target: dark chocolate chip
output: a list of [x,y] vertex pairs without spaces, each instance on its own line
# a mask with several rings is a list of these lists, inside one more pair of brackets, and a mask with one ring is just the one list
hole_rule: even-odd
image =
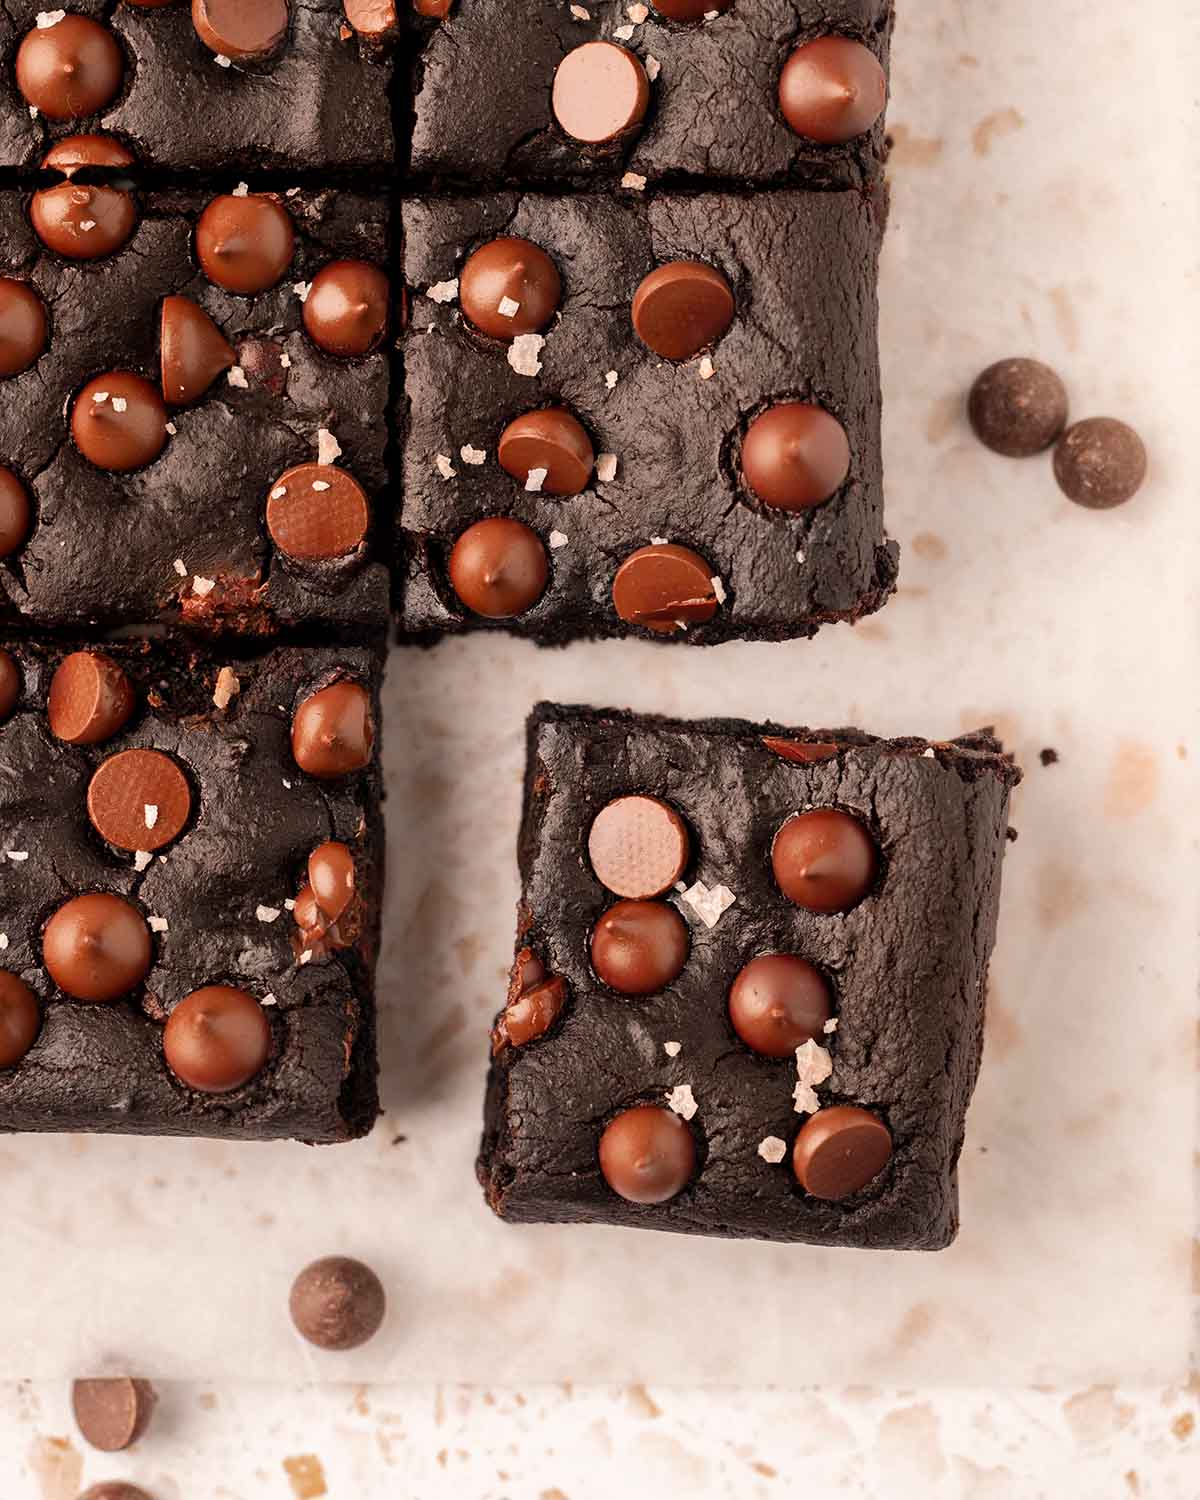
[[223,985],[210,985],[192,992],[177,1004],[169,1016],[163,1035],[164,1056],[170,1069],[185,1085],[203,1093],[224,1094],[236,1090],[256,1076],[267,1063],[271,1049],[271,1028],[262,1005],[246,991]]
[[124,473],[147,466],[159,456],[167,441],[167,412],[162,397],[150,382],[138,375],[125,372],[108,372],[89,381],[76,398],[72,412],[71,429],[77,448],[95,466],[106,471]]
[[389,284],[386,276],[377,266],[362,260],[343,259],[326,264],[313,277],[303,308],[302,319],[309,337],[324,351],[339,357],[352,358],[366,355],[382,342],[387,328],[389,305]]
[[27,490],[16,474],[6,467],[0,466],[0,559],[8,557],[20,549],[28,538],[32,519],[31,506]]
[[776,833],[771,854],[774,877],[787,898],[806,910],[824,914],[844,913],[860,902],[874,884],[878,870],[878,855],[870,834],[858,819],[837,809],[823,808],[801,813],[787,820]]
[[741,460],[744,477],[751,490],[767,505],[791,512],[819,506],[837,493],[849,474],[850,452],[847,436],[840,422],[823,408],[808,403],[788,402],[769,407],[751,422],[742,443]]
[[1145,479],[1148,465],[1147,452],[1140,436],[1125,423],[1109,418],[1090,418],[1075,424],[1064,433],[1055,450],[1053,463],[1056,480],[1067,498],[1088,509],[1109,509],[1125,503],[1137,493]]
[[233,60],[243,60],[270,55],[282,42],[288,30],[288,0],[192,0],[192,21],[199,38],[215,53]]
[[206,277],[215,284],[238,294],[251,295],[265,291],[279,283],[291,262],[294,251],[295,236],[290,214],[273,198],[260,195],[225,195],[215,198],[203,211],[196,229],[196,254]]
[[641,123],[649,105],[650,87],[644,67],[638,58],[627,49],[608,41],[591,41],[576,47],[563,58],[556,71],[552,94],[553,111],[561,128],[574,139],[588,145],[609,143]]
[[84,16],[58,13],[62,17],[49,26],[40,25],[26,34],[17,53],[15,67],[17,86],[27,103],[52,120],[64,120],[96,114],[115,97],[122,84],[124,69],[123,55],[109,27]]
[[825,1023],[832,1018],[832,999],[827,981],[811,963],[793,954],[767,954],[754,958],[740,970],[731,988],[729,998],[729,1017],[738,1036],[754,1051],[769,1057],[787,1057],[805,1042],[823,1037]]
[[59,908],[51,917],[43,934],[43,958],[48,973],[61,990],[77,999],[94,1002],[111,1002],[131,992],[148,976],[152,960],[152,946],[149,930],[140,912],[127,901],[113,894],[97,892],[76,897]]
[[334,1351],[346,1351],[363,1345],[379,1331],[386,1313],[386,1294],[378,1276],[362,1262],[345,1256],[330,1256],[309,1264],[295,1279],[290,1293],[289,1307],[293,1323],[302,1337],[319,1348]]
[[63,658],[51,681],[48,703],[48,721],[52,734],[65,743],[83,745],[102,743],[118,733],[131,716],[135,705],[133,689],[123,668],[109,656],[97,651],[78,651]]
[[327,560],[348,555],[363,545],[370,523],[370,505],[363,489],[348,471],[329,465],[308,463],[287,470],[272,487],[267,500],[266,517],[268,530],[277,548],[291,558],[306,562]]
[[545,471],[539,487],[541,492],[560,497],[577,495],[587,487],[594,465],[594,451],[590,437],[576,417],[564,407],[548,407],[523,414],[509,423],[500,436],[498,447],[498,460],[503,469],[527,488],[533,471]]
[[0,379],[19,375],[32,366],[44,351],[47,343],[47,322],[44,305],[35,290],[25,282],[9,277],[0,277]]
[[470,255],[461,270],[459,298],[463,314],[481,332],[502,340],[540,331],[550,323],[561,301],[561,280],[554,262],[540,247],[525,239],[505,236],[485,243]]
[[358,682],[341,680],[309,696],[297,708],[293,718],[291,737],[293,755],[299,768],[319,779],[334,779],[362,769],[370,763],[375,734],[370,696]]
[[674,544],[651,544],[636,551],[624,560],[614,578],[612,589],[613,605],[619,617],[627,623],[641,626],[658,634],[672,634],[692,624],[702,624],[713,618],[719,606],[711,568],[699,554],[688,548]]
[[549,574],[546,550],[536,532],[522,522],[508,517],[491,517],[475,523],[460,536],[452,549],[448,566],[451,583],[460,601],[475,614],[492,619],[514,619],[532,608],[544,591]]
[[647,347],[663,358],[676,361],[688,359],[713,343],[728,330],[736,310],[733,294],[726,277],[705,262],[682,260],[661,265],[644,278],[633,298],[631,313],[635,333]]
[[206,311],[188,297],[173,295],[165,298],[162,305],[160,331],[160,357],[162,392],[167,403],[174,406],[184,406],[198,400],[221,374],[237,362],[236,352]]
[[689,1128],[678,1115],[662,1107],[643,1105],[625,1111],[614,1118],[603,1132],[599,1145],[599,1161],[602,1173],[610,1188],[627,1201],[650,1205],[663,1203],[677,1196],[687,1185],[695,1172],[696,1160],[695,1141]]
[[793,1168],[797,1181],[810,1196],[829,1201],[840,1201],[862,1190],[884,1170],[892,1155],[892,1139],[887,1127],[877,1116],[857,1106],[839,1105],[818,1111],[804,1123],[793,1147]]
[[1045,364],[1029,358],[1011,358],[994,363],[981,373],[972,386],[968,400],[969,419],[978,439],[992,451],[1011,457],[1031,456],[1049,448],[1064,430],[1068,414],[1068,394],[1060,377]]
[[887,95],[887,83],[883,68],[872,52],[856,40],[840,36],[823,36],[793,50],[781,73],[778,92],[781,111],[790,128],[801,136],[822,144],[838,144],[847,142],[871,129],[884,111]]
[[102,762],[91,778],[87,794],[87,814],[100,836],[113,846],[130,852],[156,852],[177,839],[189,820],[193,797],[185,774],[171,757],[159,751],[138,748],[121,751]]
[[128,241],[135,228],[137,217],[134,201],[129,192],[108,185],[90,185],[68,181],[33,193],[30,204],[30,219],[38,238],[52,252],[70,260],[91,261],[111,255]]
[[591,961],[596,974],[609,987],[626,996],[645,996],[661,992],[679,976],[687,960],[689,941],[686,925],[674,907],[658,901],[621,901],[604,912],[594,927],[591,939]]
[[21,678],[19,669],[13,656],[7,651],[0,648],[0,725],[10,716],[19,698],[21,689]]
[[32,989],[18,975],[0,970],[0,1069],[11,1069],[26,1055],[36,1039],[40,1026],[40,1013],[37,998]]

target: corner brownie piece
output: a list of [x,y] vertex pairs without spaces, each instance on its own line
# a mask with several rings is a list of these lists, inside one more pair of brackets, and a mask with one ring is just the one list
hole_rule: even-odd
[[524,816],[518,848],[523,884],[514,979],[494,1037],[479,1174],[492,1209],[510,1221],[595,1222],[707,1234],[874,1248],[939,1249],[951,1242],[958,1225],[956,1167],[981,1054],[986,968],[994,937],[1010,791],[1020,774],[988,732],[946,743],[713,720],[693,723],[542,703],[531,716]]
[[[413,635],[499,624],[544,643],[633,632],[695,644],[811,635],[824,622],[855,619],[882,606],[894,587],[897,549],[884,538],[876,297],[882,201],[854,193],[777,193],[749,197],[709,194],[624,203],[598,195],[507,195],[469,200],[410,200],[403,205],[404,269],[413,303],[404,339],[404,399],[397,423],[403,450],[403,629]],[[747,434],[758,418],[811,407],[843,446],[825,490],[766,505],[748,482]],[[668,297],[661,318],[641,298],[647,277],[670,275],[682,261],[684,311],[722,316],[729,326],[687,358],[663,359],[633,327],[660,344],[687,321]],[[514,597],[489,597],[480,577],[515,578],[520,566],[502,531],[496,546],[472,550],[475,523],[499,516],[517,522],[515,551],[530,558]],[[547,406],[557,429],[506,447],[522,423],[547,421]],[[472,269],[493,253],[520,260],[481,280]],[[499,331],[541,323],[546,331],[505,338],[480,332],[479,319]],[[503,306],[525,305],[511,318],[489,316],[504,286],[517,292]],[[568,446],[572,432],[583,451],[578,463]]]
[[[0,307],[31,295],[43,312],[44,330],[0,373],[0,463],[28,494],[29,522],[0,547],[0,617],[40,627],[68,628],[182,622],[195,629],[262,634],[313,627],[342,638],[384,633],[389,619],[387,433],[389,360],[381,348],[387,319],[388,208],[381,200],[352,193],[302,190],[273,195],[150,192],[86,184],[76,178],[31,195],[0,193]],[[338,338],[339,277],[374,286],[358,345]]]
[[[0,12],[0,166],[37,166],[55,138],[100,129],[118,133],[142,166],[215,172],[308,168],[337,171],[388,167],[395,157],[390,96],[392,65],[386,34],[360,35],[348,24],[341,0],[277,0],[243,7],[208,0],[197,7],[216,21],[202,38],[187,0],[164,6],[94,0],[75,0],[64,10],[40,0],[7,0]],[[67,89],[58,70],[67,62],[74,64],[76,85]]]
[[[655,182],[689,178],[760,185],[796,182],[815,187],[863,185],[880,172],[885,155],[883,112],[893,12],[892,0],[711,0],[665,0],[658,6],[607,0],[578,7],[561,0],[529,0],[516,7],[501,0],[458,0],[445,18],[422,24],[412,66],[412,170],[431,179],[494,186],[584,183],[633,173]],[[790,58],[809,43],[831,37],[836,40],[792,65],[786,89],[790,123],[779,87]]]
[[276,648],[252,657],[225,657],[182,642],[108,643],[96,648],[9,641],[0,650],[0,1130],[79,1130],[334,1142],[366,1134],[377,1114],[373,986],[384,859],[377,746],[379,655],[363,648]]

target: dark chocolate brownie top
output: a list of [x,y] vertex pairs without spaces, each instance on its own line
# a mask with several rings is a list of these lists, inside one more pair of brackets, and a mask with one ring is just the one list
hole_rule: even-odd
[[[956,1166],[980,1056],[986,967],[994,933],[1009,792],[1020,773],[988,734],[942,744],[720,720],[691,723],[542,704],[530,720],[525,814],[519,848],[523,887],[518,946],[528,946],[570,989],[563,1016],[543,1038],[499,1051],[493,1067],[480,1169],[492,1206],[512,1220],[584,1221],[849,1246],[939,1249],[957,1229]],[[826,1038],[833,1074],[817,1087],[821,1105],[858,1104],[885,1120],[895,1143],[890,1165],[870,1186],[842,1203],[824,1202],[802,1193],[790,1170],[790,1147],[803,1118],[792,1105],[797,1063],[753,1053],[735,1034],[726,1009],[729,987],[743,965],[760,953],[796,953],[817,966],[832,985],[837,1029]],[[623,998],[599,982],[589,960],[589,934],[614,897],[598,881],[588,857],[588,830],[609,800],[631,791],[661,797],[685,820],[692,852],[672,901],[687,920],[691,948],[679,979],[649,998]],[[771,842],[786,818],[813,807],[837,807],[863,821],[878,846],[881,872],[869,895],[845,915],[819,915],[788,902],[772,877]],[[608,1119],[632,1104],[665,1102],[681,1085],[691,1090],[700,1167],[689,1188],[659,1207],[629,1203],[610,1190],[597,1167],[597,1142]],[[833,744],[836,753],[813,763],[792,762],[763,743],[766,736]],[[771,1137],[789,1148],[777,1165],[758,1153]]]
[[[778,88],[781,69],[794,48],[819,36],[841,34],[862,42],[887,66],[893,11],[889,0],[740,0],[724,13],[688,25],[669,21],[651,7],[613,0],[573,7],[562,0],[528,0],[516,7],[505,0],[458,0],[447,19],[426,24],[413,63],[412,171],[419,176],[492,186],[579,183],[634,173],[656,182],[688,178],[763,185],[793,181],[815,186],[861,186],[880,172],[885,152],[883,122],[846,144],[819,145],[791,131],[779,109]],[[596,40],[614,41],[639,57],[650,81],[650,101],[644,124],[606,146],[585,146],[568,136],[555,119],[551,103],[556,70],[569,51]]]
[[[0,274],[24,279],[38,292],[49,314],[48,348],[30,370],[0,382],[0,463],[14,469],[30,490],[36,515],[28,542],[0,565],[0,614],[53,628],[182,620],[197,629],[271,630],[315,626],[349,636],[383,632],[388,619],[387,410],[390,368],[385,352],[345,360],[323,352],[302,329],[303,294],[322,265],[347,256],[385,265],[388,253],[387,205],[353,193],[296,191],[280,197],[295,229],[295,254],[277,285],[256,295],[241,296],[212,283],[196,263],[194,225],[213,195],[161,191],[138,196],[139,221],[131,239],[113,254],[88,262],[65,260],[44,247],[30,224],[28,195],[0,192]],[[185,295],[208,313],[236,351],[239,363],[190,406],[171,411],[166,447],[150,465],[130,474],[100,470],[83,457],[71,436],[72,405],[84,382],[111,371],[134,372],[158,387],[161,309],[164,296]],[[291,561],[273,546],[264,523],[268,494],[287,468],[319,458],[322,429],[341,445],[337,463],[358,479],[371,503],[375,521],[364,545],[332,562]]]
[[[398,422],[403,446],[403,527],[409,552],[402,621],[410,633],[487,624],[463,610],[447,580],[447,555],[457,536],[480,517],[508,514],[530,525],[548,548],[551,578],[539,602],[507,627],[549,643],[627,631],[611,601],[614,573],[628,555],[657,537],[695,550],[719,579],[725,598],[712,619],[671,636],[694,644],[811,634],[824,620],[851,619],[880,607],[893,588],[896,553],[884,537],[875,282],[881,202],[855,193],[656,196],[628,203],[600,196],[503,196],[474,200],[410,201],[404,205],[404,267],[413,305],[404,347],[405,398]],[[850,440],[850,478],[830,501],[799,513],[769,509],[749,492],[740,475],[740,442],[749,420],[773,402],[797,399],[822,404],[841,422]],[[515,345],[479,335],[461,315],[454,283],[475,247],[501,234],[526,238],[548,252],[563,280],[560,316],[547,330],[537,377],[518,373],[508,355]],[[636,337],[630,304],[641,280],[659,263],[683,259],[706,261],[726,276],[737,304],[731,327],[707,353],[677,364],[661,360]],[[566,499],[527,491],[497,463],[497,440],[508,422],[529,410],[561,402],[584,423],[596,454],[615,457],[615,476],[607,477],[600,461],[585,492]]]
[[33,113],[17,85],[15,60],[24,37],[58,12],[45,0],[5,0],[0,6],[0,166],[36,167],[55,138],[99,129],[119,135],[143,167],[219,172],[310,168],[336,172],[388,167],[396,158],[390,92],[392,69],[390,49],[364,44],[347,25],[342,0],[291,0],[287,36],[267,57],[223,60],[198,37],[187,0],[150,8],[104,0],[71,0],[66,12],[98,19],[114,38],[120,53],[120,83],[113,99],[88,115],[62,121]]
[[[0,1128],[12,1130],[95,1130],[333,1141],[364,1133],[376,1118],[374,1024],[370,994],[383,878],[378,758],[362,771],[327,781],[304,773],[293,758],[289,734],[297,705],[334,680],[359,681],[371,695],[377,726],[379,657],[362,648],[276,649],[245,659],[206,654],[183,642],[107,643],[101,649],[123,668],[134,689],[134,712],[124,727],[102,744],[69,745],[51,735],[47,710],[51,680],[68,647],[5,641],[22,679],[17,705],[0,730],[0,967],[31,985],[44,1008],[40,1035],[22,1061],[0,1073]],[[46,922],[65,902],[98,890],[130,900],[152,929],[153,962],[145,984],[112,1003],[87,1003],[59,991],[44,968],[42,935]],[[183,997],[200,987],[224,984],[244,989],[265,1005],[272,1032],[272,1059],[252,1081],[226,1095],[185,1088],[163,1063],[162,1022]],[[157,852],[137,854],[105,842],[88,813],[88,787],[98,767],[130,749],[157,750],[181,767],[190,789],[190,811],[181,833]],[[356,945],[301,963],[292,911],[312,849],[333,838],[351,849],[365,912]]]

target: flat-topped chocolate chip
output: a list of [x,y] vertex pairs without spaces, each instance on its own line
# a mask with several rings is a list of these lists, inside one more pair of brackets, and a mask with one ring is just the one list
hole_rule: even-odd
[[682,971],[687,959],[689,941],[686,925],[675,908],[659,901],[626,901],[619,902],[604,912],[593,929],[590,946],[592,965],[599,978],[618,993],[629,996],[647,996],[663,991]]
[[12,654],[6,650],[0,649],[0,726],[10,716],[20,696],[21,686],[20,671]]
[[153,1388],[148,1381],[124,1377],[74,1380],[71,1394],[73,1414],[80,1432],[91,1447],[104,1452],[116,1452],[126,1450],[143,1435],[148,1425],[157,1399]]
[[386,1313],[386,1293],[377,1275],[363,1262],[344,1256],[329,1256],[310,1264],[295,1279],[289,1297],[289,1311],[296,1330],[310,1343],[324,1350],[343,1351],[361,1347],[379,1331]]
[[734,296],[726,278],[712,266],[700,261],[680,260],[661,265],[642,279],[633,299],[631,313],[635,332],[646,346],[666,360],[686,360],[712,344],[726,332],[732,322],[735,310]]
[[291,737],[293,756],[302,770],[319,779],[334,779],[364,768],[370,763],[375,734],[370,696],[360,683],[343,679],[307,697],[297,708],[293,718]]
[[1113,508],[1130,500],[1142,486],[1148,469],[1147,452],[1140,436],[1127,424],[1111,418],[1090,418],[1073,425],[1064,433],[1055,450],[1053,463],[1056,480],[1067,498],[1086,508],[1099,509]]
[[374,350],[383,339],[387,327],[389,307],[389,285],[386,275],[376,266],[362,260],[343,259],[326,264],[313,277],[302,309],[302,320],[309,337],[325,352],[344,358],[360,357]]
[[594,465],[594,450],[589,435],[577,418],[566,407],[552,406],[523,414],[511,421],[501,434],[498,445],[498,460],[503,469],[528,489],[562,497],[576,495],[587,487]]
[[650,94],[649,80],[641,62],[630,50],[608,41],[590,41],[575,48],[560,61],[553,83],[552,104],[555,117],[566,134],[586,145],[599,145],[611,142],[640,124],[646,115]]
[[256,1076],[267,1063],[271,1049],[271,1027],[261,1004],[246,991],[223,985],[210,985],[192,992],[173,1008],[163,1033],[163,1051],[168,1066],[180,1081],[201,1093],[224,1094],[236,1090]]
[[1068,417],[1068,394],[1060,377],[1044,363],[1028,358],[1012,358],[993,363],[978,376],[969,393],[968,414],[972,427],[980,441],[994,452],[1011,457],[1032,456],[1050,447],[1062,432]]
[[758,498],[771,507],[793,512],[819,506],[838,492],[850,472],[850,449],[846,433],[840,422],[822,407],[803,402],[785,402],[769,407],[752,421],[741,444],[741,464],[745,481]]
[[694,624],[703,624],[715,615],[719,606],[711,567],[697,552],[676,544],[654,543],[639,549],[624,560],[613,579],[612,593],[614,607],[620,619],[661,634],[672,634]]
[[155,852],[177,839],[191,817],[192,795],[187,778],[173,758],[156,750],[130,749],[109,757],[97,768],[90,781],[87,796],[88,816],[100,836],[113,846],[130,852]]
[[588,837],[588,853],[595,875],[607,889],[624,898],[644,901],[661,895],[677,883],[690,857],[690,840],[686,824],[675,809],[657,797],[639,794],[618,797],[606,805],[593,820]]
[[625,1111],[615,1117],[604,1130],[599,1143],[599,1162],[602,1174],[611,1189],[627,1201],[650,1205],[663,1203],[677,1196],[687,1186],[694,1174],[696,1165],[695,1141],[689,1128],[677,1114],[658,1106],[642,1105]]
[[816,967],[799,956],[788,954],[764,954],[753,959],[740,970],[729,993],[729,1018],[740,1039],[754,1051],[769,1057],[785,1058],[809,1040],[820,1039],[833,1013],[832,998],[827,981]]
[[823,36],[795,49],[785,64],[779,80],[779,104],[785,120],[795,133],[815,142],[828,145],[845,143],[870,130],[884,112],[887,96],[887,81],[883,68],[872,52],[861,43],[843,36]]
[[551,321],[561,302],[561,279],[555,263],[543,249],[526,239],[506,235],[483,244],[469,256],[460,273],[459,301],[464,316],[480,331],[499,340],[542,331]]
[[110,657],[98,651],[78,651],[63,657],[51,681],[48,703],[48,720],[51,732],[57,739],[69,744],[90,745],[101,743],[116,734],[129,720],[135,705],[133,688],[123,668]]
[[455,593],[466,608],[486,619],[512,619],[530,610],[543,594],[548,577],[547,552],[538,534],[526,524],[511,517],[491,517],[474,523],[458,538],[449,556],[448,573]]
[[95,892],[70,899],[53,914],[43,932],[43,960],[50,977],[63,992],[79,1000],[101,1003],[116,1000],[128,994],[145,980],[153,960],[150,931],[140,912],[131,903],[111,893]]
[[7,971],[0,971],[0,1069],[11,1069],[27,1054],[37,1037],[40,1027],[40,1011],[36,995],[20,976]]
[[165,401],[172,406],[185,406],[199,399],[219,376],[238,362],[236,352],[206,311],[188,297],[172,295],[163,299],[160,327],[160,359],[162,390]]
[[810,1196],[829,1201],[842,1201],[868,1186],[886,1167],[892,1155],[892,1138],[885,1123],[867,1110],[851,1105],[837,1105],[819,1111],[805,1122],[797,1136],[793,1150],[793,1170],[799,1184]]
[[870,833],[858,819],[838,809],[819,808],[793,816],[781,826],[774,839],[771,857],[775,878],[785,896],[801,908],[821,914],[844,913],[859,903],[872,887],[878,872],[878,854]]
[[109,27],[89,18],[59,11],[59,18],[48,26],[40,24],[26,34],[18,50],[15,65],[16,84],[27,103],[54,121],[91,116],[111,102],[121,88],[124,71],[124,57]]
[[270,489],[266,509],[267,528],[276,547],[294,560],[309,562],[333,559],[353,553],[364,542],[370,523],[370,504],[362,487],[346,470],[325,464],[307,463],[288,469]]
[[0,558],[8,557],[18,551],[28,538],[32,519],[32,510],[27,490],[17,475],[10,469],[0,465]]
[[30,202],[30,219],[38,238],[52,252],[69,260],[92,261],[112,254],[127,242],[133,233],[137,219],[136,207],[130,192],[106,185],[92,185],[68,181],[34,192]]
[[192,21],[198,36],[214,53],[232,60],[244,60],[268,56],[283,42],[288,30],[289,10],[287,0],[192,0]]
[[33,365],[46,348],[48,332],[45,308],[36,291],[26,282],[10,277],[0,277],[0,378],[9,378],[21,374]]
[[280,281],[292,260],[296,236],[290,215],[274,198],[262,195],[227,195],[216,197],[202,212],[196,228],[196,252],[201,268],[211,282],[237,294],[252,295],[268,290]]
[[97,467],[110,472],[127,473],[149,465],[160,455],[167,441],[167,411],[161,395],[149,381],[131,372],[115,371],[96,376],[86,384],[75,399],[71,420],[71,433],[81,454]]

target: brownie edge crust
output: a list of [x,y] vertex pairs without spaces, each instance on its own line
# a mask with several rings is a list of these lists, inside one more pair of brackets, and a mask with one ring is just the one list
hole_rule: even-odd
[[[863,1248],[941,1249],[958,1229],[957,1164],[981,1056],[987,964],[994,941],[1010,792],[1021,773],[989,731],[943,743],[718,720],[689,722],[542,703],[531,714],[519,862],[523,881],[513,985],[494,1034],[478,1175],[492,1210],[512,1222],[591,1222],[701,1234]],[[682,872],[660,901],[686,923],[687,954],[676,977],[651,994],[618,993],[590,937],[616,897],[598,878],[592,824],[615,799],[630,795],[667,805],[684,831]],[[799,955],[824,978],[833,1016],[804,1054],[824,1047],[830,1067],[805,1100],[800,1056],[764,1054],[744,1042],[730,1019],[729,988],[748,961],[767,954]],[[776,834],[795,814],[833,808],[865,829],[876,851],[868,889],[843,912],[812,911],[783,895],[772,860]],[[600,1166],[599,1139],[614,1119],[651,1104],[690,1132],[695,1163],[681,1188],[661,1202],[630,1201]],[[891,1136],[890,1157],[869,1182],[833,1201],[800,1187],[792,1150],[807,1122],[831,1122],[848,1106],[883,1122]]]

